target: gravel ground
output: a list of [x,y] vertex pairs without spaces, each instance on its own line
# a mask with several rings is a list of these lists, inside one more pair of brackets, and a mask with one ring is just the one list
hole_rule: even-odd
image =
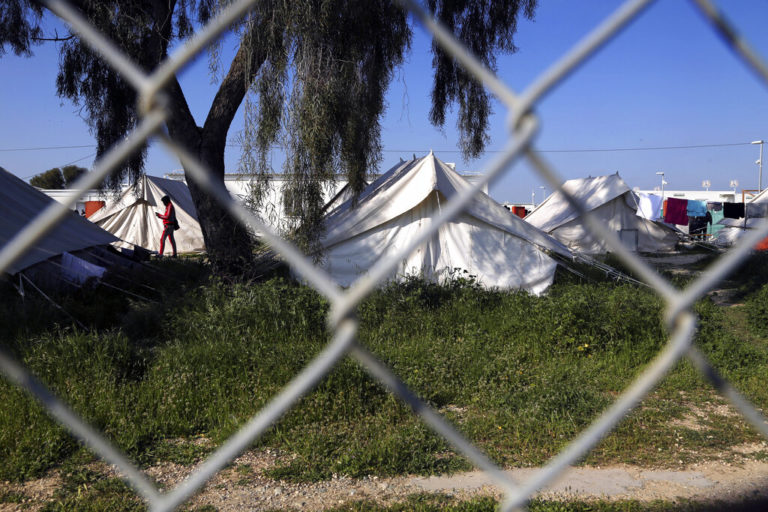
[[[208,504],[222,512],[279,510],[321,511],[358,501],[373,501],[383,505],[405,501],[409,495],[417,493],[437,493],[461,499],[483,496],[501,497],[500,490],[481,472],[471,472],[439,477],[413,477],[352,479],[344,477],[308,484],[297,484],[273,480],[263,476],[263,470],[273,465],[278,458],[273,451],[247,452],[212,479],[203,491],[185,505],[193,509]],[[653,501],[658,500],[674,501],[680,499],[705,502],[760,497],[768,498],[768,462],[750,459],[750,453],[766,450],[766,442],[753,447],[744,447],[744,457],[737,462],[709,462],[693,465],[681,470],[654,469],[623,465],[572,468],[557,482],[541,492],[540,497],[560,500],[593,499]],[[0,495],[11,492],[26,496],[22,503],[0,503],[0,512],[20,510],[39,511],[52,498],[61,481],[55,471],[48,477],[20,484],[0,483]],[[173,487],[189,474],[195,467],[165,463],[148,469],[146,473],[166,488]],[[529,479],[537,469],[509,469],[510,476],[519,482]],[[103,464],[94,462],[90,467],[111,476],[117,475]]]

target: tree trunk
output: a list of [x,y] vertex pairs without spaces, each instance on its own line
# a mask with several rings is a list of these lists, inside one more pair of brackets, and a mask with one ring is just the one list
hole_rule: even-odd
[[[247,91],[247,87],[264,59],[262,54],[240,47],[215,97],[203,127],[197,127],[179,83],[173,79],[168,89],[172,116],[167,123],[169,134],[209,169],[215,179],[223,185],[225,172],[224,157],[227,134],[233,118]],[[185,175],[198,215],[210,261],[217,272],[232,273],[248,272],[252,257],[253,241],[246,227],[230,216],[225,207],[221,205],[196,183],[185,168]]]
[[[185,168],[185,176],[197,213],[209,258],[216,272],[231,273],[240,273],[246,270],[252,255],[252,241],[247,229],[229,215],[225,208],[196,183],[189,172]],[[225,172],[224,161],[224,152],[226,144],[226,131],[214,134],[196,126],[187,105],[178,83],[174,82],[170,88],[171,110],[174,114],[167,124],[171,137],[186,148],[201,163],[206,166],[213,175],[214,179],[223,185]]]
[[[197,212],[209,258],[216,272],[231,273],[241,273],[246,272],[252,259],[253,240],[246,227],[232,217],[222,205],[196,183],[189,173],[185,170],[186,179]],[[224,153],[213,154],[202,148],[197,154],[198,160],[209,169],[220,183],[224,184]]]

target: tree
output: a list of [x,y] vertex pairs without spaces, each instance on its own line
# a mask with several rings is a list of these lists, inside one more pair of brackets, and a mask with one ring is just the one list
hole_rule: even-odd
[[87,169],[78,166],[71,165],[61,168],[52,168],[31,178],[29,183],[33,186],[45,189],[60,189],[69,188],[82,174],[87,172]]
[[37,175],[30,179],[30,184],[35,187],[45,189],[65,189],[65,183],[60,168],[54,168]]
[[65,188],[70,188],[75,181],[87,171],[85,168],[73,165],[69,165],[61,168],[60,170],[65,183]]
[[[245,101],[247,123],[243,136],[242,168],[263,178],[270,170],[266,153],[274,142],[282,142],[287,151],[285,174],[291,177],[290,194],[299,200],[304,236],[309,243],[319,232],[322,201],[321,183],[342,171],[354,191],[361,191],[366,172],[380,161],[379,122],[385,106],[384,97],[394,72],[410,46],[411,30],[406,13],[388,0],[262,0],[233,30],[239,35],[239,47],[225,72],[204,123],[198,127],[179,82],[175,80],[166,88],[171,115],[167,123],[168,133],[211,169],[217,179],[223,180],[226,137],[237,109]],[[190,36],[194,23],[205,24],[215,13],[221,0],[70,0],[86,18],[145,70],[154,69],[166,56],[171,42]],[[62,42],[57,94],[83,105],[97,141],[97,155],[102,155],[138,122],[135,90],[76,37]],[[515,52],[513,37],[520,12],[532,19],[537,0],[480,0],[473,2],[428,0],[428,6],[486,65],[495,68],[495,52]],[[433,46],[434,82],[430,120],[441,127],[445,122],[447,108],[457,103],[461,150],[470,157],[478,156],[485,144],[490,101],[486,92],[437,46]],[[188,181],[212,262],[229,268],[250,255],[247,232],[189,178]],[[6,0],[0,10],[0,49],[9,46],[16,53],[28,53],[32,45],[40,41],[42,11],[28,0]],[[142,174],[145,151],[138,151],[107,184],[114,187],[127,177],[135,181]]]

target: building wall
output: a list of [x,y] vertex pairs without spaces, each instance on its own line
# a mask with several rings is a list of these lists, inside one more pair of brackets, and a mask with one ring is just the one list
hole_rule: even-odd
[[[674,197],[679,199],[698,200],[712,202],[741,202],[742,198],[741,192],[735,192],[732,190],[712,190],[708,191],[704,190],[664,190],[664,198]],[[661,191],[655,190],[638,190],[637,192],[650,194],[661,195]]]
[[[81,213],[85,212],[87,202],[105,201],[105,196],[100,194],[98,190],[91,190],[84,193],[78,190],[62,189],[38,189],[49,197],[62,204],[73,196],[78,196],[78,198],[74,205],[70,206],[71,209]],[[89,209],[93,209],[92,205]]]

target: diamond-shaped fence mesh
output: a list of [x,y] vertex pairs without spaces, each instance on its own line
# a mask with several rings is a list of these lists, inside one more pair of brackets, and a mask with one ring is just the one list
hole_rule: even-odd
[[[416,1],[402,0],[401,4],[432,34],[436,41],[508,108],[509,145],[478,181],[443,207],[430,227],[397,254],[381,260],[349,288],[341,289],[294,246],[284,240],[226,192],[222,184],[216,182],[206,168],[161,130],[167,115],[161,91],[171,77],[245,13],[259,0],[241,0],[233,3],[150,74],[146,74],[63,0],[46,0],[42,2],[65,22],[137,90],[143,119],[130,135],[97,162],[94,169],[71,187],[82,190],[94,188],[137,148],[153,137],[178,156],[193,179],[242,223],[261,231],[269,244],[312,286],[331,303],[328,323],[333,339],[316,358],[194,472],[175,488],[163,493],[97,430],[90,427],[9,354],[0,351],[0,369],[4,376],[39,399],[51,415],[104,460],[114,465],[152,510],[171,510],[183,503],[286,413],[347,355],[358,361],[369,373],[412,408],[413,412],[493,480],[505,493],[502,510],[522,508],[533,494],[586,454],[651,390],[676,363],[686,357],[741,413],[746,420],[768,438],[768,424],[759,411],[722,378],[695,345],[696,321],[691,306],[748,256],[753,246],[768,234],[768,221],[751,231],[684,290],[678,290],[619,242],[618,238],[561,188],[563,180],[534,150],[535,137],[540,121],[533,110],[538,101],[622,30],[653,2],[649,0],[629,0],[522,92],[511,90],[467,51],[446,28],[440,25]],[[591,233],[604,239],[613,251],[665,300],[669,340],[649,366],[607,410],[531,479],[523,483],[515,482],[414,393],[379,360],[356,341],[358,325],[354,313],[361,301],[394,270],[398,262],[435,234],[442,224],[455,217],[488,182],[508,170],[518,159],[527,159],[554,190],[563,192],[572,207],[583,214]],[[72,196],[64,203],[53,203],[0,251],[0,272],[5,271],[20,256],[59,222],[78,198]],[[768,84],[768,68],[708,0],[691,1],[744,64]]]

